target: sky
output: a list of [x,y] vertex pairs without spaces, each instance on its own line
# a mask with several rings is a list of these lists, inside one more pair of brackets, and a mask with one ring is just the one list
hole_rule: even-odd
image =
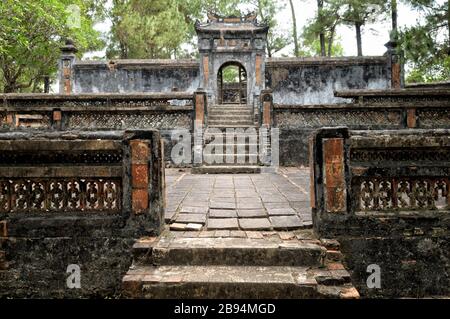
[[[374,24],[367,25],[363,29],[362,39],[363,55],[381,55],[385,53],[386,49],[384,45],[389,39],[389,34],[391,23],[389,17],[385,21]],[[314,16],[316,12],[317,0],[294,0],[294,8],[296,15],[298,34],[301,34],[304,27]],[[355,56],[357,53],[355,32],[353,28],[345,26],[339,26],[337,30],[337,35],[341,38],[341,43],[344,49],[344,56]],[[398,22],[399,28],[415,24],[420,18],[419,14],[406,6],[401,2],[398,3]],[[279,0],[285,7],[277,14],[278,28],[284,31],[291,32],[292,28],[292,16],[288,0]],[[96,24],[95,28],[100,31],[106,33],[110,30],[111,24],[110,20]],[[105,50],[86,53],[83,58],[88,59],[94,56],[105,58]],[[275,54],[275,56],[286,55],[292,55],[293,47],[292,45]],[[108,5],[112,5],[110,0]],[[444,0],[436,0],[440,2]]]

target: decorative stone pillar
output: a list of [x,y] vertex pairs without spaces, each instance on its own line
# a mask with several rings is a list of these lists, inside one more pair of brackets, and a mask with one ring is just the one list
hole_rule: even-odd
[[386,53],[388,60],[388,70],[391,80],[391,88],[395,89],[399,89],[404,87],[404,69],[402,61],[403,61],[403,53],[398,46],[398,42],[394,40],[390,40],[390,41],[384,45],[388,49]]
[[76,59],[75,53],[78,51],[74,44],[72,40],[67,39],[65,45],[61,49],[62,54],[59,63],[59,94],[71,94],[73,91],[73,65]]

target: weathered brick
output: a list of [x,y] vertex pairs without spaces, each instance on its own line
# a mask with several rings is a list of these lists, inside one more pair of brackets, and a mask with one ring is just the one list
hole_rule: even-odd
[[131,150],[131,159],[133,164],[139,163],[143,164],[148,162],[150,151],[148,143],[145,142],[140,140],[133,140],[130,142]]
[[148,172],[149,173],[148,165],[146,164],[132,164],[132,187],[135,188],[142,188],[147,189],[149,180]]
[[344,173],[343,148],[343,138],[330,138],[328,139],[324,139],[323,144],[323,150],[325,166],[324,171],[326,190],[325,202],[326,210],[330,212],[343,212],[346,208],[346,189]]
[[53,112],[53,121],[61,121],[62,117],[62,112],[60,110],[56,110],[54,111]]
[[359,299],[360,297],[359,292],[355,289],[357,288],[352,287],[350,288],[344,288],[340,294],[340,297],[344,299]]
[[148,191],[145,189],[133,189],[132,192],[132,209],[135,214],[143,213],[146,209],[148,209],[149,204],[148,201]]

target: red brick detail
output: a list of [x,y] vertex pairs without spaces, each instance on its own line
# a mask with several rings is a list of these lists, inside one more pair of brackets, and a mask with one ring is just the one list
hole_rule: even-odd
[[271,102],[269,101],[264,101],[263,104],[263,124],[270,128],[271,125]]
[[149,205],[148,190],[146,189],[133,189],[132,192],[132,209],[135,214],[138,214],[143,213],[148,209]]
[[61,121],[62,117],[62,112],[60,110],[57,110],[53,111],[53,120],[56,121]]
[[131,159],[133,164],[147,164],[149,159],[150,151],[149,145],[145,142],[140,140],[133,140],[130,142],[131,150]]
[[262,56],[258,54],[257,53],[255,60],[255,75],[256,85],[259,86],[261,85],[261,72],[262,60]]
[[8,124],[12,124],[14,123],[13,116],[12,114],[7,114],[6,117],[6,123]]
[[148,164],[132,164],[132,170],[131,168],[132,178],[132,187],[135,188],[145,188],[145,190],[148,186],[149,179],[148,178]]
[[195,120],[197,125],[202,124],[203,126],[204,122],[204,95],[202,94],[196,94],[195,101],[196,105],[196,109]]
[[359,292],[355,289],[357,288],[352,287],[350,288],[345,288],[341,291],[340,296],[341,298],[346,299],[359,299],[360,297]]
[[64,82],[64,93],[66,94],[70,94],[71,92],[71,83],[70,79],[65,79]]
[[7,222],[5,219],[4,221],[0,221],[0,237],[8,237],[7,226]]
[[330,263],[328,264],[327,265],[327,269],[330,270],[345,270],[345,268],[342,263]]
[[391,84],[392,88],[396,89],[400,89],[401,87],[401,67],[400,63],[393,63],[391,66]]
[[416,126],[416,109],[408,109],[407,112],[407,127],[410,128],[415,128]]
[[344,152],[344,142],[343,138],[331,138],[323,140],[324,172],[325,179],[324,183],[326,191],[325,194],[325,209],[329,212],[344,212],[346,209],[346,190],[344,162],[343,158]]
[[313,154],[314,148],[314,139],[312,135],[309,139],[309,158],[310,178],[310,204],[311,208],[315,208],[315,185],[314,181],[315,177],[314,172],[314,152]]
[[203,66],[203,76],[204,80],[203,83],[204,87],[207,87],[209,75],[209,57],[207,56],[203,56],[203,62],[202,60]]

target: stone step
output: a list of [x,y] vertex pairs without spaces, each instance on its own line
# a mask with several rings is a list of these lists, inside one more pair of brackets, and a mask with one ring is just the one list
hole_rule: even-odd
[[215,128],[225,129],[228,128],[245,128],[243,129],[250,128],[255,128],[255,126],[252,122],[252,124],[231,124],[230,126],[230,123],[222,124],[215,124],[208,123],[208,127]]
[[250,126],[254,123],[250,120],[246,119],[232,119],[234,120],[223,119],[217,118],[219,119],[210,119],[208,120],[208,124],[209,126],[218,125],[227,125],[233,127],[236,125],[246,125]]
[[257,153],[249,154],[226,154],[220,153],[218,154],[213,154],[203,155],[203,164],[208,165],[221,165],[225,164],[226,165],[238,164],[257,165],[259,162],[259,156]]
[[257,165],[240,164],[236,164],[230,165],[229,164],[219,165],[206,165],[198,167],[194,167],[190,170],[192,174],[256,174],[261,172],[261,166]]
[[210,115],[226,115],[245,114],[252,115],[253,113],[253,111],[252,110],[242,109],[211,109],[213,110],[209,110],[208,113]]
[[[251,144],[247,143],[243,144],[241,143],[237,143],[237,141],[233,141],[232,143],[226,144],[214,144],[215,150],[213,151],[218,150],[220,154],[221,153],[229,154],[231,150],[231,154],[249,154],[250,150],[257,153],[260,148],[258,144]],[[210,145],[210,141],[205,141],[205,145]]]
[[231,266],[235,265],[258,266],[304,266],[319,267],[324,265],[326,249],[322,246],[313,242],[306,242],[302,241],[278,243],[265,239],[235,238],[188,238],[176,237],[157,240],[153,242],[137,241],[133,247],[134,265],[226,265]]
[[317,275],[316,270],[307,267],[275,266],[193,266],[168,265],[170,266],[142,266],[128,271],[122,281],[123,295],[127,298],[146,298],[150,299],[169,298],[177,299],[186,298],[254,298],[258,299],[265,298],[269,299],[280,298],[358,298],[359,295],[354,287],[348,283],[343,283],[335,286],[320,285],[316,279]]
[[224,115],[210,115],[208,121],[215,120],[225,120],[229,121],[238,120],[246,120],[251,121],[252,119],[252,115],[250,114],[245,114],[231,115],[228,114]]

